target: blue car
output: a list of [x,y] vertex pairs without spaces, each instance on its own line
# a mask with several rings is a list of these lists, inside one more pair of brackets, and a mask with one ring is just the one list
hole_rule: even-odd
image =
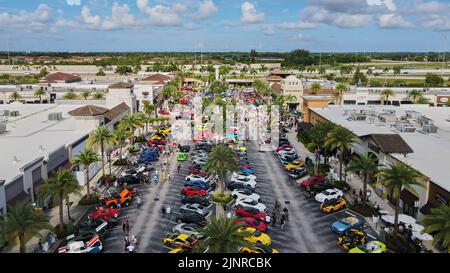
[[185,186],[193,187],[197,187],[202,189],[204,190],[208,190],[210,187],[210,185],[201,181],[197,181],[199,180],[195,181],[189,181],[185,183]]
[[250,174],[253,175],[254,173],[255,172],[251,169],[242,168],[238,171],[241,172],[242,172],[246,174]]
[[352,229],[362,229],[362,228],[364,224],[364,220],[358,217],[351,216],[339,220],[332,223],[331,228],[332,231],[341,235],[345,233],[347,230]]

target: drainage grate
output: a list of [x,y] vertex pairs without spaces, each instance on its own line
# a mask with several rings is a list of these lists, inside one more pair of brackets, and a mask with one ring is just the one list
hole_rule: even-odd
[[154,198],[154,201],[159,201],[159,198]]
[[290,204],[290,201],[286,201],[283,203],[287,204]]

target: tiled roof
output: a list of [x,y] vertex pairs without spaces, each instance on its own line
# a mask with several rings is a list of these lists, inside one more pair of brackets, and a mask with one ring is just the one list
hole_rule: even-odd
[[73,116],[94,116],[103,115],[109,111],[108,109],[103,107],[91,105],[87,105],[75,109],[69,112],[68,113]]
[[361,139],[370,138],[374,139],[373,140],[376,144],[381,150],[383,152],[387,154],[393,153],[394,154],[404,154],[413,153],[412,149],[400,135],[396,134],[371,134],[369,135],[361,136]]
[[270,75],[272,76],[267,77],[267,81],[281,81],[283,78],[279,76],[275,75]]
[[170,80],[170,77],[166,75],[161,74],[157,73],[159,74],[155,74],[150,76],[143,79],[141,80],[143,81],[147,81],[164,82]]
[[110,89],[128,89],[133,88],[134,85],[129,83],[123,82],[118,82],[113,84],[108,87]]
[[124,102],[122,102],[122,103],[112,108],[105,114],[105,118],[106,118],[111,121],[112,120],[113,120],[122,114],[129,111],[130,109],[130,107]]
[[71,74],[60,72],[55,72],[57,73],[50,74],[43,78],[41,82],[48,83],[54,83],[63,81],[67,83],[70,82],[74,82],[81,81],[81,77],[80,76],[75,74]]

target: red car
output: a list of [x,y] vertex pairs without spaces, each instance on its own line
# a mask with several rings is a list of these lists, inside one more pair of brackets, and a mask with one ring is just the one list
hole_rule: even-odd
[[191,174],[202,175],[207,175],[207,172],[205,171],[200,170],[194,167],[191,167]]
[[247,169],[251,169],[251,168],[250,164],[244,164],[240,166],[240,168]]
[[247,207],[239,206],[236,210],[235,212],[238,216],[254,218],[263,221],[265,221],[266,217],[266,213],[262,212],[255,208],[251,207]]
[[292,148],[292,145],[288,144],[283,144],[285,145],[282,145],[276,148],[277,153],[279,151],[281,151],[287,148]]
[[265,222],[251,217],[247,217],[243,218],[236,220],[236,223],[244,223],[245,225],[245,227],[252,227],[262,232],[266,232],[267,230],[267,226]]
[[187,196],[193,196],[197,195],[204,196],[206,195],[206,191],[202,189],[194,187],[187,186],[181,189],[181,193]]
[[152,139],[147,142],[154,143],[167,143],[167,140],[162,138],[163,139]]
[[101,207],[97,209],[90,214],[90,217],[94,220],[98,218],[105,219],[103,220],[107,221],[111,218],[117,218],[119,215],[119,210],[117,209],[105,207],[106,208]]
[[162,115],[169,115],[171,114],[167,111],[165,110],[161,110],[158,112]]
[[311,187],[315,185],[320,184],[325,182],[325,177],[323,176],[312,176],[307,179],[303,180],[300,185],[304,188],[309,187]]
[[180,102],[179,103],[183,105],[186,105],[190,103],[189,100],[182,99],[178,101]]

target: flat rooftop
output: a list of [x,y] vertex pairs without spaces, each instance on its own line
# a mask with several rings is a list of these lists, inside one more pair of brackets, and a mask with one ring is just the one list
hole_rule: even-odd
[[[20,168],[35,160],[64,146],[76,141],[89,132],[87,129],[83,131],[78,130],[73,117],[68,114],[68,112],[81,106],[79,105],[30,104],[22,105],[7,104],[9,105],[0,105],[0,110],[19,111],[19,117],[7,117],[6,132],[0,135],[0,145],[1,149],[0,166],[0,180],[4,179],[7,183],[16,178],[20,173]],[[48,115],[54,112],[62,112],[63,119],[59,121],[52,121],[48,120]],[[0,117],[0,121],[6,121],[5,117]],[[18,163],[14,162],[14,157],[18,158]],[[40,152],[40,146],[45,150]]]
[[[355,105],[335,106],[331,105],[327,109],[317,108],[312,108],[313,111],[334,123],[338,124],[350,130],[359,136],[371,134],[399,134],[408,144],[412,148],[414,152],[405,157],[401,154],[390,154],[395,158],[410,165],[417,170],[431,179],[436,184],[449,191],[450,191],[450,179],[448,170],[450,165],[450,121],[450,107],[431,107],[424,105],[381,106],[359,106]],[[359,112],[362,110],[372,110],[381,113],[385,110],[394,110],[396,117],[404,116],[406,111],[416,111],[434,121],[434,125],[438,127],[438,132],[434,134],[428,134],[418,131],[411,133],[402,132],[390,127],[389,123],[385,124],[376,122],[371,124],[368,120],[362,121],[349,120],[350,115],[345,113],[347,111],[355,110]]]

